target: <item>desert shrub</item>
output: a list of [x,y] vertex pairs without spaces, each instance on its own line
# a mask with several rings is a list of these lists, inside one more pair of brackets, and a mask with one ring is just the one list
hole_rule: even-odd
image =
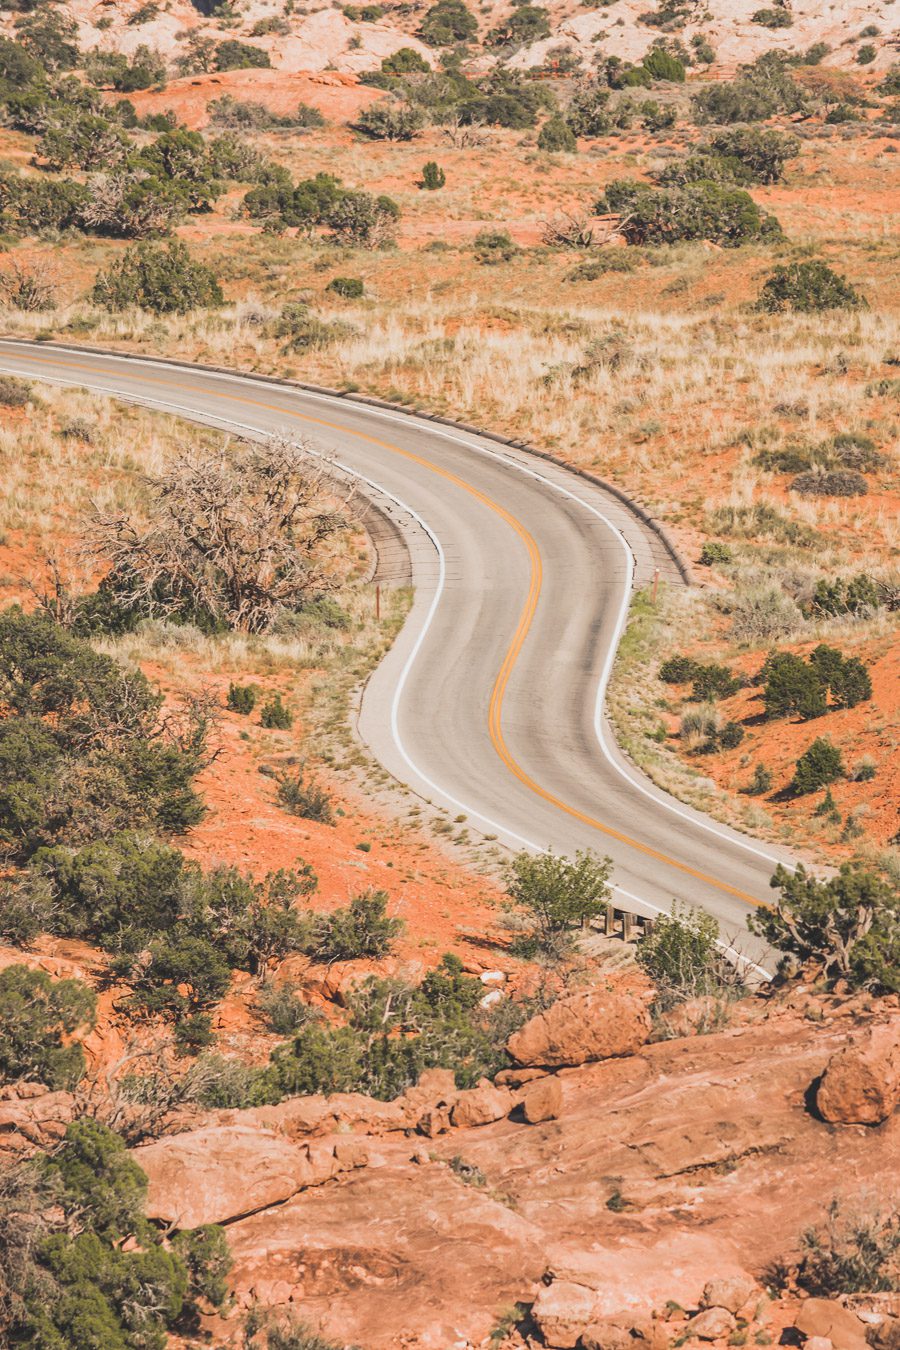
[[94,993],[85,985],[76,979],[54,980],[43,971],[12,964],[0,972],[0,1082],[6,1083],[23,1080],[35,1081],[53,1089],[73,1088],[84,1072],[84,1056],[81,1044],[72,1036],[79,1030],[89,1031],[93,1028],[96,1008]]
[[804,796],[836,781],[844,775],[844,766],[840,750],[824,737],[817,737],[798,759],[790,786],[791,794]]
[[671,913],[660,914],[655,920],[652,929],[640,936],[635,949],[635,959],[656,986],[655,1012],[664,1013],[685,1000],[703,997],[716,999],[738,995],[745,990],[738,970],[729,964],[721,952],[719,924],[716,919],[700,910],[675,904]]
[[252,1091],[256,1100],[280,1100],[282,1096],[322,1092],[359,1091],[389,1101],[414,1084],[425,1069],[437,1067],[453,1069],[459,1087],[473,1086],[481,1076],[492,1076],[508,1062],[502,1045],[521,1020],[521,1011],[512,1005],[496,1011],[479,1007],[485,989],[479,980],[466,976],[457,957],[447,954],[417,987],[397,980],[370,979],[350,996],[350,1024],[336,1028],[307,1023],[294,1040],[273,1053],[271,1064],[258,1079]]
[[354,960],[366,958],[377,959],[390,954],[397,938],[404,928],[402,920],[387,915],[389,897],[386,891],[370,890],[353,898],[347,908],[336,910],[317,919],[308,951],[320,961]]
[[280,693],[275,693],[262,707],[260,717],[260,725],[266,729],[287,730],[293,726],[293,714],[283,703]]
[[432,68],[422,55],[414,49],[409,47],[402,47],[382,60],[381,69],[384,74],[394,76],[429,73]]
[[644,55],[642,63],[643,67],[654,80],[683,83],[686,77],[685,65],[662,47],[654,47]]
[[365,289],[363,279],[356,277],[334,277],[326,287],[326,291],[336,294],[345,299],[357,299],[364,295]]
[[478,28],[477,20],[462,0],[439,0],[426,11],[421,24],[420,34],[424,41],[432,46],[451,46],[457,43],[467,43],[477,36]]
[[574,152],[577,148],[576,138],[566,121],[558,114],[554,114],[544,124],[539,132],[537,144],[540,149],[550,152]]
[[764,680],[763,699],[767,718],[788,716],[794,712],[805,720],[818,717],[824,714],[827,708],[827,687],[815,667],[794,653],[773,653],[767,660],[761,673]]
[[180,722],[161,719],[162,697],[140,672],[128,672],[46,617],[12,608],[0,613],[0,700],[6,711],[0,722],[0,843],[12,858],[27,858],[42,845],[82,841],[87,837],[128,827],[178,832],[199,821],[204,805],[193,788],[193,780],[206,761],[205,737],[209,725],[199,709],[189,708]]
[[290,983],[270,984],[260,993],[256,1006],[261,1017],[268,1028],[276,1034],[285,1037],[290,1036],[315,1017],[314,1011],[309,1005],[302,1002],[298,995],[301,991],[301,987]]
[[518,253],[518,248],[507,231],[503,230],[482,230],[475,236],[474,247],[476,260],[480,263],[487,265],[491,265],[512,260]]
[[329,230],[329,237],[333,242],[368,248],[380,248],[393,244],[396,225],[401,210],[393,199],[384,195],[374,196],[366,192],[344,192],[329,209],[326,220]]
[[871,44],[863,44],[858,49],[856,55],[856,62],[860,65],[867,65],[873,63],[877,56],[877,49]]
[[211,268],[192,259],[186,246],[180,241],[173,241],[164,248],[143,243],[127,249],[123,256],[97,275],[92,292],[93,302],[113,312],[135,306],[156,314],[187,313],[196,308],[221,305],[224,298],[218,280]]
[[78,211],[77,224],[86,230],[119,238],[145,239],[164,236],[191,208],[191,193],[176,180],[148,175],[141,169],[124,166],[109,172],[98,173],[91,181]]
[[287,339],[285,350],[296,352],[323,350],[347,335],[352,329],[343,322],[326,322],[313,313],[304,302],[290,302],[283,306],[280,314],[269,327],[272,336],[281,339]]
[[39,140],[35,154],[47,169],[55,172],[72,168],[89,170],[123,164],[129,150],[129,142],[125,131],[104,118],[89,114],[73,113],[48,126]]
[[524,913],[529,928],[517,944],[522,952],[542,952],[552,956],[565,949],[570,941],[571,931],[604,912],[610,896],[609,878],[613,862],[608,858],[601,858],[589,851],[578,851],[573,861],[549,852],[534,855],[524,852],[517,854],[508,866],[506,874],[507,893],[513,905]]
[[256,705],[258,694],[257,686],[249,685],[239,685],[232,682],[229,686],[226,703],[227,708],[231,711],[247,716],[252,712]]
[[721,598],[720,605],[731,618],[730,635],[739,642],[752,643],[763,642],[790,636],[803,626],[802,612],[794,600],[776,586],[754,585],[744,590],[740,590]]
[[737,127],[714,135],[708,145],[708,153],[729,160],[736,160],[746,173],[746,181],[767,184],[782,181],[785,163],[799,154],[800,143],[797,137],[774,130],[751,127]]
[[233,39],[226,39],[217,45],[215,53],[215,69],[220,72],[236,69],[263,68],[271,68],[271,59],[264,49]]
[[445,171],[434,161],[429,161],[423,166],[421,184],[423,189],[432,191],[439,190],[445,186],[446,180]]
[[701,667],[694,659],[681,655],[676,655],[663,662],[660,668],[659,677],[664,683],[681,684],[687,683],[694,679]]
[[613,249],[606,253],[601,253],[591,261],[580,264],[569,273],[565,280],[575,282],[596,280],[611,273],[631,273],[637,268],[633,256],[623,250]]
[[3,1245],[14,1257],[4,1272],[4,1297],[0,1312],[0,1336],[7,1343],[49,1346],[102,1346],[111,1350],[158,1350],[172,1333],[187,1333],[199,1314],[225,1302],[229,1254],[222,1230],[211,1226],[178,1234],[170,1243],[144,1216],[147,1179],[118,1136],[96,1121],[85,1117],[70,1124],[58,1149],[3,1172]]
[[871,756],[865,755],[854,766],[850,776],[853,782],[866,782],[871,781],[876,777],[877,767],[875,760]]
[[777,267],[761,287],[756,307],[765,312],[776,313],[790,310],[808,313],[837,308],[866,308],[866,301],[845,278],[835,272],[822,260],[812,260]]
[[85,63],[85,71],[92,84],[99,86],[108,86],[118,92],[127,93],[165,85],[166,73],[166,62],[159,52],[151,49],[145,45],[141,45],[130,55],[96,49],[88,54]]
[[765,27],[772,29],[786,28],[793,26],[793,18],[787,8],[765,8],[755,11],[751,17],[751,21]]
[[382,100],[364,109],[353,124],[354,128],[372,139],[395,141],[409,141],[425,126],[425,116],[417,107],[395,100]]
[[713,704],[687,706],[680,717],[679,735],[690,748],[700,753],[713,753],[718,747],[718,740],[721,727],[719,715]]
[[0,177],[0,209],[7,225],[36,234],[46,231],[62,231],[81,226],[90,193],[84,184],[63,180],[27,177],[23,175],[3,173]]
[[819,496],[844,497],[865,495],[868,491],[868,483],[863,475],[853,470],[829,470],[818,467],[812,470],[799,474],[790,485],[791,489],[805,496]]
[[715,541],[703,544],[698,563],[703,566],[715,566],[729,563],[733,558],[733,554],[728,545]]
[[2,84],[14,90],[27,88],[40,83],[46,74],[39,59],[27,50],[27,46],[4,35],[0,40],[0,80]]
[[801,864],[794,872],[779,865],[770,884],[781,893],[774,907],[761,909],[747,919],[749,928],[800,965],[818,966],[827,982],[845,978],[853,987],[891,993],[900,991],[900,896],[896,886],[857,864],[843,863],[837,875],[823,880],[809,874]]
[[735,247],[752,239],[776,237],[781,231],[774,218],[763,214],[748,193],[738,188],[706,181],[686,184],[682,187],[658,188],[632,180],[615,180],[607,186],[605,194],[596,204],[596,211],[618,213],[624,216],[622,230],[628,244],[655,245],[685,240],[703,239],[728,247]]
[[720,698],[729,697],[738,691],[740,683],[726,667],[713,663],[698,665],[692,676],[693,682],[691,697],[695,702],[705,702]]
[[31,384],[12,375],[0,375],[0,405],[9,408],[18,408],[25,407],[33,398]]
[[700,90],[691,100],[696,122],[730,124],[763,121],[779,112],[788,114],[801,111],[807,106],[804,91],[790,76],[787,58],[777,52],[767,52],[750,65],[741,66],[737,80],[712,84]]
[[280,804],[292,814],[324,824],[333,824],[334,814],[331,795],[320,783],[313,779],[307,779],[303,771],[292,774],[287,772],[277,779],[277,793]]
[[888,97],[900,94],[900,62],[895,62],[886,73],[884,78],[877,87],[880,94]]
[[728,750],[736,748],[744,740],[745,730],[737,721],[729,720],[723,726],[719,734],[719,745],[724,749]]
[[0,294],[5,304],[22,312],[35,313],[44,313],[56,309],[56,286],[51,276],[12,259],[0,275]]
[[743,794],[754,796],[761,795],[771,790],[773,781],[771,773],[763,763],[757,763],[754,768],[754,773],[748,785],[742,789]]
[[160,476],[146,478],[149,524],[118,516],[94,515],[91,540],[98,555],[109,560],[108,587],[146,617],[169,616],[175,621],[196,623],[209,632],[231,629],[254,633],[268,630],[287,613],[299,612],[311,599],[325,595],[335,583],[328,566],[327,543],[343,526],[343,517],[336,510],[320,463],[311,459],[304,446],[274,436],[267,443],[209,452],[188,451],[171,461]]
[[78,30],[76,22],[68,15],[47,9],[35,11],[18,19],[15,24],[16,38],[23,48],[38,61],[45,70],[51,73],[74,70],[79,64],[80,54],[77,42]]
[[884,603],[881,587],[864,572],[850,577],[837,577],[833,580],[818,578],[809,607],[812,613],[830,616],[848,614],[865,616],[875,612]]
[[653,133],[669,129],[675,125],[677,117],[674,107],[660,104],[653,100],[645,100],[640,106],[641,125],[646,130]]
[[607,88],[596,81],[582,81],[576,87],[565,113],[566,122],[575,136],[594,137],[605,135],[612,129],[613,123],[609,108],[610,95]]
[[900,1256],[900,1212],[895,1204],[882,1210],[872,1206],[847,1213],[835,1198],[830,1204],[824,1221],[805,1230],[801,1236],[801,1258],[795,1272],[795,1282],[811,1296],[830,1299],[849,1294],[897,1293],[898,1289],[897,1261]]
[[829,109],[824,118],[825,125],[844,125],[860,121],[860,113],[847,103],[839,103]]
[[529,44],[549,36],[551,32],[548,13],[545,8],[530,3],[526,2],[518,5],[506,19],[486,34],[484,40],[486,47],[497,47],[515,44],[521,46]]

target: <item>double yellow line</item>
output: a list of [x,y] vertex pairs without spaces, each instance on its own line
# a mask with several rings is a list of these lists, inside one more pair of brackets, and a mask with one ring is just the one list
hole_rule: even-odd
[[[259,400],[234,394],[216,394],[176,380],[146,375],[141,371],[140,380],[166,389],[224,399],[240,405],[257,408],[358,439],[386,450],[420,466],[460,488],[504,520],[523,542],[530,560],[530,582],[528,594],[515,631],[493,686],[489,706],[488,729],[494,749],[510,773],[535,795],[589,827],[687,875],[756,907],[761,903],[747,893],[651,847],[575,808],[544,788],[527,773],[509,751],[502,729],[503,702],[510,678],[534,618],[541,590],[543,573],[541,555],[535,540],[523,524],[500,504],[460,477],[425,458],[381,438],[347,428],[338,423],[287,409]],[[97,374],[95,365],[70,360],[41,358],[30,354],[28,359],[36,363]]]

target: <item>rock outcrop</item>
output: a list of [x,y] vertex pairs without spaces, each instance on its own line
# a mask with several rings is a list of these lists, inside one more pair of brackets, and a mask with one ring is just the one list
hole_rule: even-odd
[[364,1165],[368,1157],[364,1141],[342,1138],[297,1145],[275,1133],[250,1126],[212,1127],[160,1139],[132,1150],[132,1156],[148,1176],[147,1216],[184,1229],[227,1221],[285,1202],[301,1190],[323,1184],[342,1172]]
[[830,1059],[816,1094],[816,1106],[821,1116],[830,1123],[876,1125],[886,1121],[900,1102],[900,1018],[895,1018],[892,1022],[874,1026],[857,1041],[841,1050]]
[[827,1338],[836,1350],[868,1350],[864,1326],[853,1312],[834,1300],[810,1298],[803,1303],[795,1319],[796,1328],[807,1338]]
[[60,1141],[75,1113],[75,1100],[71,1093],[63,1091],[52,1091],[42,1085],[34,1083],[23,1083],[0,1089],[0,1155],[24,1155],[32,1153],[36,1148],[47,1148]]
[[510,1038],[507,1048],[513,1059],[520,1065],[550,1067],[573,1066],[595,1061],[633,1054],[647,1042],[651,1028],[646,999],[625,991],[602,988],[592,988],[558,1000],[545,1011],[534,1016]]

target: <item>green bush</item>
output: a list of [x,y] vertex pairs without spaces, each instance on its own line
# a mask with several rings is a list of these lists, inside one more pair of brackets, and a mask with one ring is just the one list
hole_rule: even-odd
[[857,51],[855,61],[860,65],[867,65],[873,63],[877,56],[877,49],[871,44],[863,44]]
[[715,566],[730,563],[734,556],[728,545],[715,541],[703,544],[698,563],[703,566]]
[[822,260],[814,260],[777,267],[763,284],[757,302],[757,307],[764,312],[777,313],[791,310],[804,313],[817,312],[838,308],[866,308],[866,301],[846,279],[834,271]]
[[519,4],[505,20],[486,34],[484,40],[486,47],[496,47],[513,45],[522,46],[527,45],[549,36],[551,32],[548,12],[545,8],[532,4],[525,0],[525,3]]
[[15,23],[16,38],[23,48],[40,63],[44,70],[51,73],[74,70],[80,64],[80,54],[77,42],[78,34],[78,24],[68,15],[50,10],[38,10],[22,16]]
[[652,133],[668,130],[675,125],[677,118],[675,107],[667,105],[662,105],[653,100],[645,100],[640,106],[641,125],[646,130]]
[[596,204],[597,213],[613,212],[623,216],[622,232],[629,244],[656,245],[686,240],[704,239],[728,247],[736,247],[751,240],[777,237],[781,231],[775,218],[763,214],[747,192],[730,186],[706,181],[686,184],[682,187],[657,188],[632,180],[616,180],[609,184],[604,195]]
[[166,77],[166,64],[159,52],[151,49],[145,45],[141,45],[129,56],[119,53],[94,49],[85,60],[85,71],[91,83],[98,86],[109,86],[118,92],[129,93],[154,87],[164,88]]
[[482,230],[475,236],[474,247],[476,260],[480,263],[488,265],[511,261],[518,253],[518,248],[507,231],[503,230]]
[[229,710],[245,716],[249,715],[255,708],[258,696],[258,691],[255,685],[238,685],[232,682],[229,686],[226,703]]
[[742,743],[745,735],[745,728],[735,721],[729,720],[723,726],[719,734],[719,743],[722,748],[728,750],[733,749]]
[[467,43],[477,36],[478,28],[477,20],[462,0],[439,0],[426,11],[420,29],[421,38],[431,46],[452,46],[457,43]]
[[515,856],[506,871],[507,892],[513,905],[523,912],[529,929],[520,945],[524,951],[529,948],[553,955],[568,944],[571,930],[585,924],[605,911],[610,896],[609,879],[613,864],[609,858],[600,858],[589,851],[578,851],[573,861],[549,852],[534,855],[523,851]]
[[713,663],[704,665],[698,665],[693,675],[693,683],[691,698],[696,702],[702,702],[729,697],[738,691],[740,683],[725,666]]
[[403,920],[387,916],[388,893],[384,891],[370,890],[353,898],[347,908],[334,911],[317,919],[309,952],[321,961],[335,961],[361,959],[378,959],[390,954],[397,938],[404,928]]
[[866,616],[877,611],[884,602],[878,583],[864,572],[850,577],[837,577],[832,580],[821,578],[817,581],[810,605],[811,613],[831,616],[849,614]]
[[686,999],[714,996],[722,992],[727,978],[725,963],[720,951],[718,922],[703,911],[675,904],[671,914],[662,913],[655,919],[652,929],[640,937],[635,948],[635,959],[657,988],[656,1008],[663,1011]]
[[577,143],[575,135],[561,115],[555,114],[544,123],[539,133],[537,142],[539,149],[550,152],[574,152],[577,148]]
[[643,58],[642,65],[654,80],[683,83],[686,77],[685,67],[683,63],[664,49],[660,47],[653,47]]
[[797,760],[793,778],[790,785],[790,792],[795,795],[805,795],[815,791],[836,781],[844,775],[844,766],[840,750],[827,739],[819,736]]
[[753,776],[749,784],[741,790],[747,795],[755,796],[762,795],[771,790],[773,781],[771,773],[763,763],[756,763]]
[[336,294],[345,299],[354,299],[361,298],[364,294],[365,289],[363,279],[355,277],[334,277],[326,287],[326,291]]
[[855,1212],[845,1212],[836,1198],[829,1205],[825,1221],[805,1230],[801,1236],[801,1259],[795,1275],[796,1284],[813,1297],[835,1299],[845,1295],[883,1293],[897,1293],[896,1267],[900,1251],[900,1218],[892,1205],[885,1209],[861,1208]]
[[335,243],[368,248],[387,247],[394,242],[396,223],[400,216],[400,208],[393,199],[385,195],[374,196],[366,192],[352,192],[348,191],[339,196],[328,211],[326,220],[329,230],[329,239]]
[[391,55],[383,59],[381,65],[381,72],[390,76],[399,76],[413,74],[428,73],[431,69],[430,65],[415,49],[408,47],[401,47]]
[[295,1033],[304,1025],[315,1018],[314,1010],[299,998],[300,986],[287,983],[277,985],[271,984],[264,988],[257,1001],[257,1009],[268,1029],[281,1036],[286,1037]]
[[793,18],[790,12],[785,8],[765,8],[755,11],[751,17],[751,21],[770,29],[790,28],[793,24]]
[[293,726],[293,714],[283,703],[280,693],[276,693],[262,706],[260,716],[260,724],[264,729],[287,730]]
[[334,824],[334,812],[331,796],[323,786],[314,780],[307,780],[302,771],[295,774],[285,773],[278,777],[277,784],[277,793],[280,804],[292,814],[324,824]]
[[226,39],[218,44],[215,53],[215,69],[220,72],[236,69],[263,68],[271,68],[271,59],[265,50],[234,39]]
[[353,124],[354,128],[371,139],[394,141],[400,142],[412,140],[425,125],[425,116],[417,107],[395,100],[382,100],[364,109]]
[[4,1299],[0,1308],[0,1337],[5,1343],[52,1347],[91,1346],[110,1350],[161,1350],[172,1332],[183,1336],[196,1326],[198,1313],[224,1304],[230,1259],[222,1229],[210,1227],[183,1232],[169,1242],[144,1216],[147,1177],[129,1155],[121,1138],[96,1121],[85,1117],[70,1124],[60,1147],[51,1155],[43,1154],[6,1175],[4,1190],[3,1232],[5,1253],[15,1255],[4,1271]]
[[96,1008],[95,996],[87,986],[75,979],[54,980],[42,970],[13,965],[0,971],[0,1083],[28,1080],[44,1084],[51,1089],[69,1089],[75,1086],[84,1072],[84,1055],[80,1041],[73,1039],[75,1032],[93,1030]]
[[748,927],[801,966],[815,965],[829,983],[843,978],[854,988],[870,988],[877,992],[900,993],[900,897],[897,887],[859,865],[843,863],[837,875],[824,880],[809,874],[801,864],[794,872],[780,865],[770,883],[781,894],[774,908],[763,908],[748,918]]
[[423,167],[421,185],[423,189],[432,191],[439,190],[445,186],[446,180],[445,171],[434,161],[427,161]]
[[805,720],[822,716],[827,710],[827,687],[815,667],[794,654],[785,652],[772,654],[765,663],[761,675],[764,680],[763,699],[767,718],[785,717],[795,713]]
[[211,268],[192,259],[185,244],[174,240],[164,248],[146,244],[140,244],[128,249],[121,258],[97,275],[92,292],[93,302],[113,312],[135,306],[157,314],[185,314],[196,308],[222,305],[224,298],[218,280]]
[[796,476],[790,485],[791,489],[805,496],[817,496],[844,497],[865,495],[868,491],[868,483],[863,475],[853,470],[828,470],[819,467]]
[[712,123],[728,124],[763,121],[778,113],[789,114],[806,110],[807,100],[804,91],[790,76],[787,58],[777,52],[767,52],[751,64],[742,66],[737,80],[710,84],[693,96],[692,103],[695,119],[699,124]]
[[181,729],[161,722],[162,697],[140,672],[128,672],[46,617],[12,608],[0,613],[0,701],[6,708],[0,723],[0,844],[12,859],[27,859],[42,845],[73,842],[127,828],[180,832],[202,819],[204,807],[192,782],[205,762],[206,723],[192,711]]
[[746,181],[765,184],[780,182],[783,177],[785,163],[799,154],[800,142],[797,137],[774,130],[751,127],[738,127],[717,133],[709,142],[707,152],[729,161],[737,161],[745,171]]
[[693,659],[679,654],[663,662],[660,668],[659,677],[663,682],[675,684],[684,684],[693,680],[701,668],[700,664]]

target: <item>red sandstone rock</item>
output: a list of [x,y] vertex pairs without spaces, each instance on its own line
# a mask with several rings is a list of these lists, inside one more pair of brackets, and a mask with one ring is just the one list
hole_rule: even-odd
[[865,1350],[867,1342],[863,1325],[853,1312],[834,1300],[811,1298],[803,1303],[795,1319],[796,1328],[807,1338],[821,1337],[830,1339],[836,1350]]
[[875,1026],[855,1043],[842,1049],[830,1059],[817,1092],[816,1103],[819,1112],[826,1121],[841,1124],[880,1124],[890,1116],[900,1101],[900,1018],[892,1022]]
[[597,1291],[571,1281],[553,1280],[550,1284],[542,1287],[532,1307],[531,1314],[548,1346],[570,1348],[578,1344],[583,1333],[593,1319],[597,1303]]
[[488,1080],[482,1079],[474,1089],[459,1092],[451,1109],[451,1123],[456,1128],[462,1128],[485,1125],[503,1118],[508,1115],[516,1100],[515,1096],[509,1090],[494,1087]]
[[735,1330],[736,1324],[734,1316],[726,1309],[722,1307],[712,1307],[702,1311],[688,1321],[683,1331],[687,1336],[710,1341],[717,1340],[727,1337]]
[[548,1009],[532,1018],[510,1038],[507,1048],[512,1057],[521,1065],[566,1066],[633,1054],[645,1044],[650,1034],[651,1024],[645,1000],[632,993],[603,988],[593,988],[558,1000]]
[[729,1278],[712,1280],[705,1286],[701,1301],[701,1307],[705,1309],[718,1308],[724,1309],[736,1315],[753,1296],[757,1288],[754,1280],[748,1276],[736,1276]]
[[525,1119],[530,1125],[556,1119],[560,1114],[562,1103],[562,1089],[559,1079],[553,1075],[538,1080],[527,1087],[522,1098],[522,1106]]

